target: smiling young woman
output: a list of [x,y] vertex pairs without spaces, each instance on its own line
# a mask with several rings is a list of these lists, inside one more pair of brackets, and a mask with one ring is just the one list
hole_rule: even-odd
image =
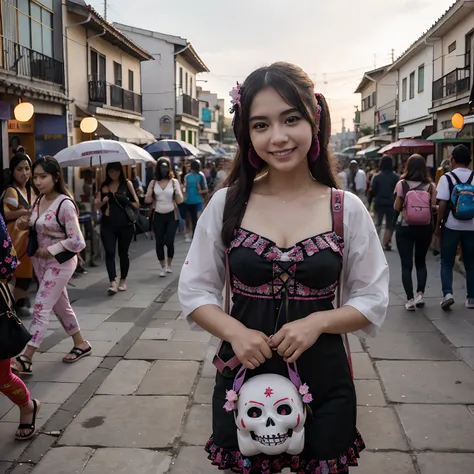
[[[347,473],[350,466],[355,466],[364,444],[356,426],[356,397],[342,334],[359,330],[374,336],[384,320],[388,304],[388,266],[370,215],[358,197],[337,191],[334,162],[328,151],[330,119],[328,106],[323,96],[314,93],[314,84],[299,67],[286,63],[277,63],[254,71],[233,93],[234,130],[239,146],[226,187],[215,194],[198,222],[194,239],[180,277],[179,292],[183,312],[194,326],[202,328],[224,341],[218,356],[227,362],[236,356],[250,376],[273,374],[289,377],[288,363],[298,362],[299,378],[290,372],[290,381],[303,380],[298,390],[306,407],[304,448],[296,452],[293,447],[270,456],[268,446],[288,441],[296,431],[274,434],[275,420],[267,415],[261,424],[263,431],[250,433],[253,446],[244,453],[239,439],[246,424],[240,409],[236,417],[222,408],[233,410],[238,398],[236,370],[217,373],[213,399],[213,433],[206,447],[211,462],[219,468],[247,474],[272,474],[289,467],[297,473]],[[277,406],[282,400],[274,400],[278,391],[271,388],[253,397],[251,404]],[[227,274],[233,296],[233,307],[229,314],[222,310],[222,293]],[[342,306],[334,310],[333,304],[338,286],[343,287]],[[263,409],[248,415],[253,419],[265,414]],[[291,408],[286,407],[279,415],[289,416]],[[245,422],[237,428],[235,419]]]

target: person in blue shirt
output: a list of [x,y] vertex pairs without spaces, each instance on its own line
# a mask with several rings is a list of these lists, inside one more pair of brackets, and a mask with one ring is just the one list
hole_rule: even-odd
[[[185,218],[189,216],[190,221],[192,228],[192,234],[194,234],[198,218],[203,208],[203,196],[207,194],[208,189],[205,177],[201,171],[201,164],[199,160],[196,159],[192,161],[190,166],[191,172],[186,175],[184,182],[186,197],[184,202],[182,219],[188,220]],[[190,242],[191,240],[190,232],[188,231],[185,238],[186,242]]]

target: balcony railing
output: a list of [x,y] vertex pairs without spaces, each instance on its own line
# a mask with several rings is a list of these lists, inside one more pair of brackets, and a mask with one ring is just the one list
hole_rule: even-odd
[[100,105],[107,105],[142,114],[142,96],[131,91],[128,91],[116,85],[109,84],[104,80],[97,80],[92,75],[89,81],[89,102]]
[[458,68],[437,80],[433,82],[433,100],[438,100],[459,95],[466,92],[469,92],[470,88],[470,67],[465,68]]
[[3,51],[1,61],[1,67],[5,70],[12,71],[18,75],[50,82],[60,85],[64,85],[64,70],[63,63],[19,44],[7,38],[3,37],[2,42]]
[[118,86],[114,85],[110,85],[110,105],[116,107],[131,111],[138,113],[142,113],[142,96],[131,91],[126,90]]
[[183,113],[186,114],[196,117],[199,117],[199,103],[196,99],[192,99],[190,95],[184,94],[183,93],[182,98]]

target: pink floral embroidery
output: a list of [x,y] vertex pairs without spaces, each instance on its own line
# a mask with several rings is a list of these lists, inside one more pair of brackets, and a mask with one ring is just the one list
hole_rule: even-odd
[[52,268],[52,274],[55,276],[59,276],[60,272],[60,269],[58,268]]
[[50,289],[57,285],[56,284],[54,281],[49,280],[44,282],[46,283],[44,284],[45,288]]

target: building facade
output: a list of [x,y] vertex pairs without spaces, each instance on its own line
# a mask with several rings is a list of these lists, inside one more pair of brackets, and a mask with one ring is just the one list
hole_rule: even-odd
[[[67,145],[67,135],[65,107],[69,102],[65,89],[64,57],[63,46],[63,23],[61,0],[2,0],[0,12],[2,47],[0,53],[0,103],[1,143],[4,168],[8,166],[9,160],[18,145],[23,145],[32,159],[40,155],[54,154]],[[19,101],[28,102],[34,106],[34,116],[27,122],[17,122],[14,118],[13,111]]]
[[200,121],[199,106],[197,95],[197,74],[210,71],[190,43],[185,39],[180,37],[142,29],[126,25],[115,23],[114,25],[132,40],[146,50],[151,51],[155,61],[146,61],[142,63],[141,68],[142,74],[143,112],[145,119],[143,126],[158,139],[173,138],[185,141],[196,146],[199,142]]

